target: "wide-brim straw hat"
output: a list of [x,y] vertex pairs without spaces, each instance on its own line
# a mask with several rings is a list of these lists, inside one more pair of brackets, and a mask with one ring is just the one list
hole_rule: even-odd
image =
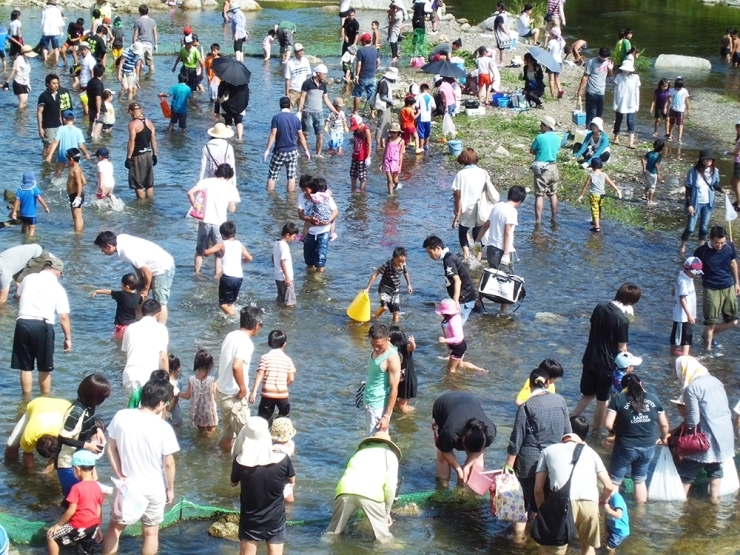
[[21,49],[21,54],[22,54],[28,57],[35,57],[39,55],[33,51],[33,47],[29,45],[23,45]]
[[365,445],[372,443],[384,443],[389,446],[391,450],[396,456],[399,462],[401,461],[402,457],[402,453],[399,447],[392,441],[388,432],[383,431],[379,431],[372,436],[364,439],[359,443],[358,449],[362,448]]
[[241,465],[247,467],[266,466],[280,461],[285,456],[281,453],[277,453],[273,451],[272,438],[268,424],[265,419],[258,417],[251,417],[241,431],[237,440],[243,439],[241,452],[236,457],[236,462]]
[[234,133],[233,129],[227,126],[223,123],[217,123],[211,128],[207,130],[207,134],[215,138],[220,138],[227,139],[233,137]]

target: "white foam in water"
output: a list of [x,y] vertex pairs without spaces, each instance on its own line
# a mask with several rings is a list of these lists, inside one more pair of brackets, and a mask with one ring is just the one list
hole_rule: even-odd
[[53,177],[51,178],[50,182],[52,187],[54,188],[63,189],[61,188],[66,188],[66,184],[67,178],[63,176],[57,178]]
[[125,206],[124,202],[120,199],[112,195],[110,197],[106,197],[102,199],[97,199],[97,198],[90,203],[91,205],[99,210],[107,210],[117,212],[121,212],[124,210]]

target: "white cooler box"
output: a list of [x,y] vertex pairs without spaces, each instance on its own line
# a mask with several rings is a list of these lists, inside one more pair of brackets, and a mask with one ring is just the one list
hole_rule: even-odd
[[486,113],[485,106],[479,106],[478,108],[474,109],[467,108],[465,111],[466,115],[470,117],[480,116],[484,116]]
[[482,297],[501,304],[513,304],[517,302],[522,294],[524,281],[521,277],[491,268],[486,268],[481,278],[478,290]]

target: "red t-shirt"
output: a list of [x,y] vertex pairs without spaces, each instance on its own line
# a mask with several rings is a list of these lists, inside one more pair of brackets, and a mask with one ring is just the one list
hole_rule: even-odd
[[96,481],[91,480],[80,482],[74,485],[71,489],[66,499],[70,504],[76,504],[76,511],[69,522],[72,527],[76,529],[80,528],[85,529],[98,525],[102,522],[99,517],[99,507],[102,505],[103,497],[100,487]]
[[368,157],[369,149],[369,145],[366,139],[366,135],[367,127],[363,125],[363,127],[354,131],[354,138],[352,160],[359,161],[365,161]]

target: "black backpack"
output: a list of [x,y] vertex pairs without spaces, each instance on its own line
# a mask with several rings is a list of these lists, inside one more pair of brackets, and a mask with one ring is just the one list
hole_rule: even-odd
[[531,536],[538,544],[548,546],[561,546],[569,544],[576,535],[576,530],[570,496],[571,482],[576,464],[585,445],[580,443],[574,450],[572,462],[573,467],[569,479],[563,487],[549,495],[539,508],[538,512],[531,529]]

